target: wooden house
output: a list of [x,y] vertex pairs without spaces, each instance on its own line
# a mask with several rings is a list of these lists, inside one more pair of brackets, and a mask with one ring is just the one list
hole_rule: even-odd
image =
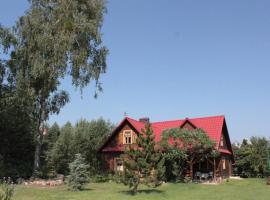
[[[232,175],[232,165],[234,161],[233,153],[230,140],[225,118],[224,116],[215,116],[211,117],[207,117],[178,120],[157,122],[151,122],[151,126],[153,130],[155,137],[156,142],[160,141],[161,137],[163,131],[167,129],[181,127],[179,128],[195,129],[199,128],[205,131],[208,136],[212,140],[216,143],[216,149],[221,155],[217,158],[207,159],[205,162],[198,163],[193,166],[193,172],[192,178],[194,179],[199,174],[211,174],[215,177],[225,178]],[[103,155],[104,161],[104,170],[109,171],[123,171],[124,169],[123,162],[124,152],[127,145],[136,145],[137,134],[141,134],[141,130],[145,128],[145,123],[150,123],[148,118],[144,118],[136,120],[126,117],[113,131],[111,135],[108,139],[100,149],[99,152]]]

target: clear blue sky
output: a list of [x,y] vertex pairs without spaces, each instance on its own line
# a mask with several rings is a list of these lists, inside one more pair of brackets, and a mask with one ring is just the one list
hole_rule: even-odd
[[[203,0],[186,1],[174,0],[108,0],[108,10],[103,27],[104,43],[110,51],[108,58],[108,71],[102,78],[104,90],[97,100],[93,99],[93,86],[85,89],[82,99],[79,91],[75,91],[69,84],[69,79],[64,80],[61,87],[69,90],[71,101],[58,116],[50,117],[50,123],[56,121],[62,125],[68,120],[74,123],[81,118],[92,119],[102,117],[116,123],[124,117],[124,112],[127,112],[129,116],[136,119],[147,116],[154,121],[214,115],[225,115],[232,140],[240,140],[251,135],[270,136],[269,124],[270,120],[270,0],[264,0]],[[0,23],[7,26],[11,26],[17,18],[27,7],[27,0],[7,0],[1,1],[0,12]]]

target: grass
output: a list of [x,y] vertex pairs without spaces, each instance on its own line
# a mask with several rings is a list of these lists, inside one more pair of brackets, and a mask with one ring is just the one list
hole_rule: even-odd
[[270,186],[265,185],[265,180],[261,179],[247,179],[243,180],[231,180],[222,184],[218,185],[185,184],[177,184],[169,183],[155,189],[152,189],[144,187],[139,187],[140,190],[137,195],[133,196],[128,192],[128,188],[122,185],[111,183],[92,183],[87,186],[86,190],[79,192],[71,192],[64,186],[53,188],[44,188],[24,186],[17,186],[15,189],[15,193],[14,200],[87,200],[146,200],[186,200],[201,200],[205,199],[210,200],[255,200],[269,200],[270,196]]

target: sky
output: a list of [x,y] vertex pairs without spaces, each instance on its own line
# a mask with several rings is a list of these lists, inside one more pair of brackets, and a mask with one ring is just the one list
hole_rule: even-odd
[[[270,137],[270,26],[270,0],[264,0],[172,0],[108,0],[107,11],[102,29],[104,45],[110,50],[107,60],[108,70],[101,78],[104,90],[97,99],[93,99],[95,86],[91,85],[84,90],[82,94],[71,86],[70,78],[63,79],[60,88],[68,91],[72,101],[66,105],[59,114],[50,117],[49,121],[50,125],[55,121],[61,125],[68,121],[75,123],[82,118],[89,120],[101,117],[114,123],[120,122],[124,117],[124,112],[131,118],[149,117],[151,121],[157,121],[217,115],[225,115],[231,139],[233,142],[254,136],[263,136]],[[0,8],[0,24],[11,27],[28,6],[27,0],[2,0]]]

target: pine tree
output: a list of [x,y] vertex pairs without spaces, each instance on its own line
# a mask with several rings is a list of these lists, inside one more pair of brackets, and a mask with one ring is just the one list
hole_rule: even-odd
[[73,161],[75,152],[74,151],[74,146],[73,142],[74,136],[74,129],[71,123],[67,122],[61,129],[61,133],[53,148],[51,152],[50,158],[52,159],[52,163],[54,166],[57,173],[64,174],[64,175],[68,174],[69,170],[69,169],[68,165]]
[[137,147],[128,147],[126,150],[127,159],[125,160],[124,165],[125,168],[122,181],[124,184],[129,186],[134,194],[136,193],[140,184],[144,184],[148,186],[156,187],[160,185],[164,172],[164,160],[161,153],[157,150],[155,141],[153,131],[150,124],[146,124],[145,129],[142,130],[142,134],[138,134],[137,143]]
[[74,141],[73,139],[74,147],[74,151],[77,153],[81,153],[81,155],[87,160],[85,161],[90,165],[89,172],[93,175],[100,172],[101,168],[101,160],[100,156],[101,156],[98,152],[98,150],[108,136],[111,132],[113,127],[111,123],[101,118],[100,119],[88,121],[82,119],[78,121],[74,128]]
[[44,176],[46,177],[50,177],[51,178],[56,176],[56,170],[55,166],[53,162],[53,156],[52,158],[54,147],[55,146],[57,141],[60,134],[60,129],[59,125],[55,122],[48,130],[48,133],[45,135],[43,144],[42,148],[45,159],[43,164],[42,167],[45,168]]
[[85,159],[80,155],[82,154],[77,154],[75,156],[75,160],[69,165],[70,173],[70,174],[67,179],[69,188],[70,190],[75,191],[82,190],[84,185],[89,182],[88,166],[85,162]]
[[267,181],[267,185],[270,185],[270,155],[269,151],[270,153],[270,149],[268,149],[267,162],[267,174],[268,176]]

